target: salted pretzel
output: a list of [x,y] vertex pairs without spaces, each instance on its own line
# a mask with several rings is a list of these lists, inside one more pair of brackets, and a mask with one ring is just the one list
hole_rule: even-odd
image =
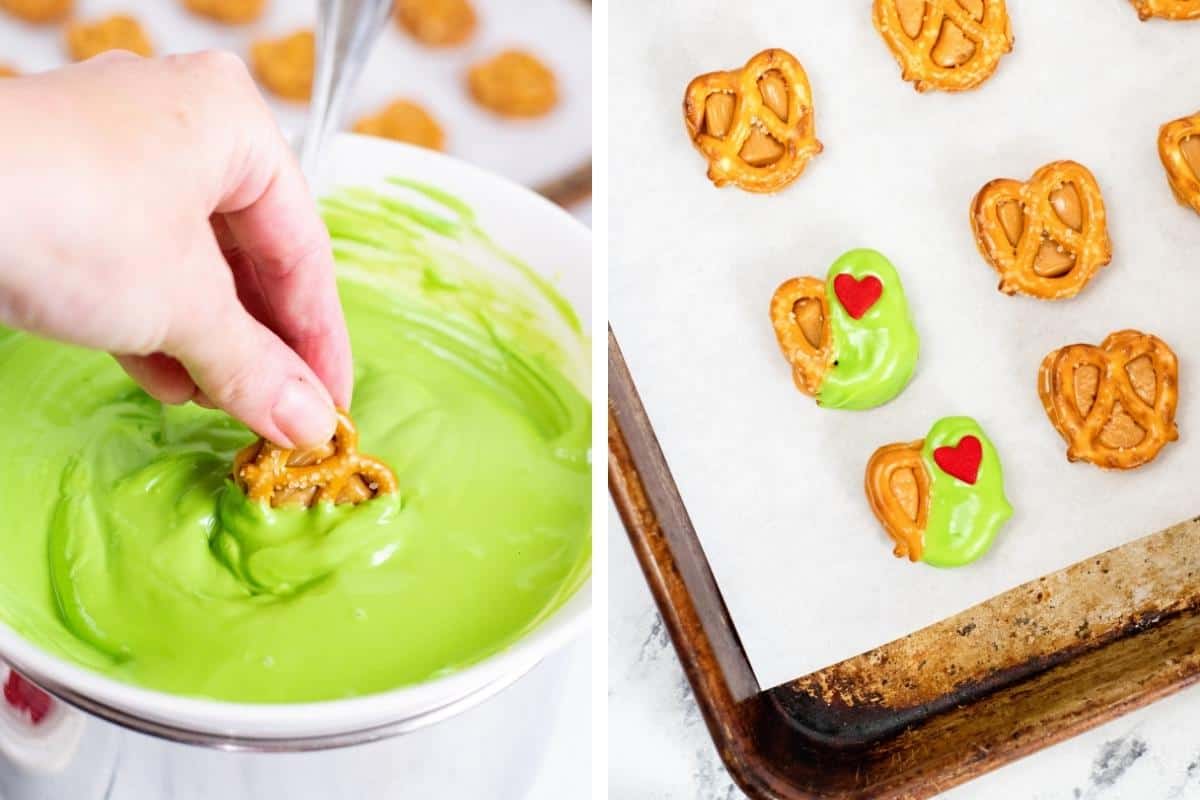
[[893,555],[915,562],[921,559],[924,546],[924,532],[928,516],[930,497],[930,479],[922,458],[923,439],[912,442],[891,444],[878,448],[869,461],[866,469],[865,488],[871,509],[895,544]]
[[73,21],[66,26],[65,39],[68,52],[74,61],[82,61],[111,50],[126,50],[147,58],[153,55],[153,46],[140,22],[135,18],[126,14],[115,14],[106,18],[90,22]]
[[0,0],[0,10],[13,15],[27,22],[38,24],[56,22],[68,16],[74,8],[74,0]]
[[1178,364],[1174,352],[1159,338],[1130,329],[1111,334],[1097,347],[1079,343],[1050,352],[1043,361],[1038,376],[1038,392],[1048,417],[1068,444],[1067,456],[1070,461],[1083,460],[1104,468],[1131,469],[1152,461],[1166,444],[1179,438],[1174,420],[1178,398]]
[[833,335],[824,281],[815,276],[790,278],[779,286],[772,297],[769,313],[780,347],[793,369],[793,377],[796,387],[805,394],[814,396],[821,385],[824,376],[833,363]]
[[553,110],[559,101],[558,79],[552,69],[533,54],[522,50],[510,49],[475,64],[468,71],[466,81],[469,94],[481,106],[504,117],[517,118],[530,118],[542,116]]
[[242,450],[235,457],[232,474],[235,481],[251,500],[268,503],[273,507],[288,506],[310,507],[318,502],[349,503],[356,504],[380,495],[395,493],[398,483],[391,470],[382,462],[358,452],[358,433],[353,422],[345,412],[339,412],[336,431],[329,442],[317,448],[298,451],[279,447],[261,438]]
[[395,4],[395,18],[398,24],[424,45],[439,47],[461,44],[471,37],[477,26],[477,17],[471,0],[398,0]]
[[1061,299],[1075,296],[1100,268],[1111,261],[1111,244],[1108,236],[1104,204],[1098,184],[1089,169],[1073,161],[1056,161],[1039,168],[1028,182],[1023,183],[1009,179],[996,179],[985,185],[974,198],[971,208],[971,223],[979,251],[1000,275],[999,290],[1007,295],[1018,293],[1045,299]]
[[267,0],[184,0],[184,4],[188,10],[198,15],[206,17],[219,22],[232,25],[253,22],[261,17]]
[[1200,213],[1200,111],[1195,114],[1169,122],[1161,127],[1158,140],[1158,148],[1161,161],[1167,174],[1168,181],[1178,201]]
[[747,191],[767,193],[781,189],[801,175],[810,159],[821,152],[823,146],[815,137],[812,93],[805,70],[795,57],[782,49],[769,49],[756,54],[742,69],[704,74],[693,79],[686,88],[683,106],[686,126],[694,145],[709,161],[708,177],[718,187],[731,183]]
[[397,99],[376,113],[362,117],[355,124],[352,130],[357,133],[411,143],[434,150],[444,150],[445,135],[442,128],[432,116],[418,103],[403,99]]
[[1002,56],[1012,50],[1013,42],[1010,19],[1003,0],[875,0],[873,7],[874,25],[899,63],[903,80],[912,82],[919,93],[934,89],[952,92],[975,88],[993,74]]
[[310,99],[315,65],[315,37],[312,29],[303,29],[286,36],[275,39],[266,39],[254,42],[251,47],[251,67],[259,82],[275,95],[287,100],[306,101]]
[[1141,20],[1146,20],[1152,17],[1157,17],[1172,20],[1183,20],[1200,19],[1200,0],[1131,0]]

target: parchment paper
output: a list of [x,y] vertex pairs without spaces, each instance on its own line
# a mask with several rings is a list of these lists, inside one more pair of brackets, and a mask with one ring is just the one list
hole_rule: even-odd
[[[1159,124],[1200,109],[1200,23],[1140,23],[1126,0],[1010,1],[1016,45],[992,79],[973,93],[917,95],[871,24],[869,2],[666,0],[655,4],[614,2],[611,15],[611,317],[618,337],[761,685],[769,687],[887,642],[1028,580],[1167,526],[1200,511],[1200,258],[1200,216],[1175,204],[1156,154]],[[915,379],[896,401],[871,412],[822,411],[795,390],[767,319],[768,302],[775,287],[789,275],[822,275],[841,252],[860,245],[880,249],[898,266],[923,341]],[[1015,515],[987,556],[965,569],[943,570],[896,559],[862,492],[864,464],[877,445],[923,438],[934,420],[953,413],[976,416],[1000,451]],[[1126,326],[1162,336],[1180,356],[1180,438],[1147,467],[1119,474],[1065,461],[1065,444],[1047,421],[1035,391],[1041,357],[1063,343],[1094,342]],[[967,211],[974,193],[992,177],[1028,178],[1039,165],[1060,158],[1076,159],[1096,173],[1106,202],[1115,258],[1075,300],[1055,303],[1003,296],[972,240]],[[797,182],[776,197],[713,189],[685,132],[679,105],[687,82],[700,72],[736,67],[768,45],[787,48],[805,64],[815,94],[817,135],[827,147]]]
[[[461,47],[426,48],[390,22],[368,62],[353,98],[348,102],[346,126],[400,96],[424,104],[446,132],[446,152],[532,186],[557,178],[587,161],[591,147],[591,12],[584,0],[474,0],[479,19],[475,36]],[[270,0],[262,20],[242,27],[217,24],[186,12],[181,0],[76,0],[76,16],[89,21],[117,12],[131,13],[141,21],[159,54],[215,48],[230,49],[247,59],[251,42],[261,38],[281,36],[314,23],[316,0]],[[549,64],[559,80],[560,105],[543,119],[513,121],[496,117],[473,102],[465,89],[465,73],[471,65],[507,47],[525,48]],[[27,73],[53,68],[66,62],[62,25],[30,26],[0,12],[0,59]],[[286,130],[302,131],[307,105],[267,98]]]

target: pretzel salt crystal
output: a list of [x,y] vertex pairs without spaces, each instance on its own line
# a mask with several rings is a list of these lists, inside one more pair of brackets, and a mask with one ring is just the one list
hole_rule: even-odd
[[1200,19],[1200,0],[1131,0],[1137,12],[1140,19],[1144,21],[1153,17],[1157,17],[1170,20],[1185,20]]
[[1178,400],[1178,364],[1174,352],[1159,338],[1131,329],[1110,334],[1098,347],[1077,343],[1051,352],[1044,358],[1039,373],[1038,392],[1050,421],[1068,443],[1068,461],[1083,460],[1105,468],[1131,469],[1152,461],[1166,444],[1179,438],[1174,419]]
[[1108,236],[1104,204],[1098,184],[1090,171],[1074,161],[1056,161],[1042,167],[1025,183],[1007,179],[994,180],[985,185],[974,198],[971,209],[971,223],[979,251],[1000,275],[999,290],[1006,294],[1018,293],[1045,299],[1061,299],[1075,296],[1098,270],[1111,261],[1111,244]]
[[1178,201],[1200,213],[1200,111],[1195,114],[1169,122],[1161,127],[1158,140],[1158,147],[1160,158],[1168,177],[1168,181]]
[[692,79],[685,92],[684,103],[685,123],[694,145],[710,161],[708,176],[717,187],[732,183],[745,190],[756,192],[775,192],[800,176],[811,158],[821,152],[822,146],[815,136],[812,94],[806,73],[796,57],[781,49],[767,49],[754,56],[739,70],[709,73]]
[[358,452],[358,434],[353,422],[345,412],[339,412],[336,431],[331,441],[315,449],[299,451],[281,448],[261,438],[236,454],[232,472],[234,480],[250,499],[259,502],[269,502],[271,506],[312,506],[318,502],[359,503],[379,495],[394,493],[397,489],[396,477],[382,462]]
[[871,509],[895,544],[893,552],[898,557],[905,557],[914,562],[921,559],[930,501],[930,479],[922,458],[923,439],[906,444],[900,443],[883,446],[875,451],[866,467],[865,488]]
[[954,92],[975,88],[993,74],[1002,56],[1012,50],[1013,40],[1010,21],[1004,0],[875,0],[873,10],[874,24],[900,65],[903,80],[912,81],[917,91],[923,92],[932,89]]
[[780,347],[793,369],[793,378],[798,390],[814,397],[833,361],[833,334],[824,281],[816,277],[808,276],[789,279],[779,286],[772,297],[769,313]]

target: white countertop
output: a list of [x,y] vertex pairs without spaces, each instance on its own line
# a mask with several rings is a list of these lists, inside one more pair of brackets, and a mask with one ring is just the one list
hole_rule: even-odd
[[[713,746],[615,510],[610,510],[609,539],[609,775],[610,797],[622,800],[732,800],[743,796],[729,778]],[[1191,688],[961,786],[943,795],[948,800],[1187,800],[1200,797],[1200,687]]]

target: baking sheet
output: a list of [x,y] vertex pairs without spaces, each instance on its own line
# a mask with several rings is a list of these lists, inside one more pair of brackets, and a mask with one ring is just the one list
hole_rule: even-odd
[[[365,69],[354,97],[347,103],[347,125],[400,96],[423,103],[446,131],[446,152],[531,186],[558,178],[589,160],[591,136],[591,8],[584,0],[474,0],[479,18],[475,36],[461,47],[427,49],[390,22]],[[76,0],[76,17],[87,21],[118,12],[134,14],[141,22],[160,54],[215,48],[229,49],[248,59],[250,43],[264,37],[276,37],[313,24],[317,0],[270,0],[262,20],[246,26],[225,26],[188,14],[180,0]],[[550,65],[559,80],[560,105],[545,118],[515,121],[500,118],[474,104],[465,89],[464,76],[469,66],[509,46],[529,50]],[[0,59],[28,73],[64,64],[63,25],[30,26],[0,12]],[[306,104],[269,100],[285,130],[301,130],[306,116]]]
[[[1126,0],[1069,0],[1009,3],[1016,43],[994,77],[974,93],[919,95],[899,78],[899,68],[871,24],[869,0],[846,3],[665,0],[655,5],[614,2],[610,19],[611,252],[610,313],[617,336],[761,686],[774,686],[911,632],[1012,587],[1200,512],[1195,476],[1200,475],[1200,312],[1200,217],[1176,204],[1157,158],[1159,124],[1200,108],[1200,23],[1140,23]],[[822,275],[842,251],[864,246],[880,249],[899,267],[923,345],[916,376],[901,397],[873,412],[826,412],[795,390],[766,315],[771,292],[789,275]],[[987,556],[965,569],[941,570],[892,558],[890,542],[868,509],[862,489],[864,463],[879,444],[922,438],[937,417],[967,413],[981,422],[1001,454],[1014,515]],[[1093,342],[1128,326],[1162,336],[1180,356],[1180,438],[1152,464],[1130,473],[1110,473],[1065,460],[1065,445],[1045,417],[1036,393],[1036,373],[1043,355],[1064,343]],[[817,134],[826,147],[797,182],[775,197],[712,188],[685,133],[679,105],[686,82],[701,72],[735,67],[768,46],[787,48],[804,63],[814,90]],[[968,221],[969,201],[992,177],[1028,178],[1039,165],[1065,157],[1082,162],[1096,174],[1106,200],[1114,257],[1077,299],[1056,303],[1000,295],[995,274],[976,251]]]

